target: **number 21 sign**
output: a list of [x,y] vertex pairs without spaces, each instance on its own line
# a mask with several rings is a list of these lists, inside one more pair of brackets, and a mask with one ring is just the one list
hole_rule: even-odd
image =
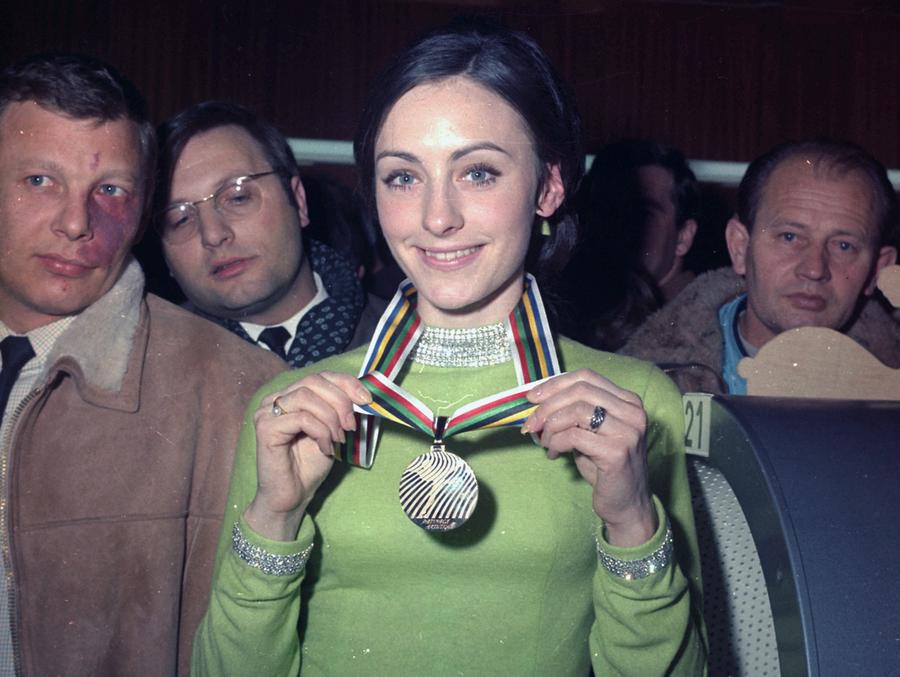
[[685,452],[709,457],[710,433],[710,417],[711,395],[699,393],[688,393],[683,396],[684,425],[685,435]]

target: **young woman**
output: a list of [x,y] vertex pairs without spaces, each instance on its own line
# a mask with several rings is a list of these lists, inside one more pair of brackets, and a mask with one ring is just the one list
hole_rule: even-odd
[[195,641],[194,668],[198,674],[487,674],[586,675],[592,663],[597,674],[698,674],[704,670],[704,651],[697,613],[699,568],[683,457],[680,396],[669,380],[649,364],[601,353],[549,333],[536,282],[525,271],[542,272],[573,236],[567,197],[576,187],[583,169],[577,114],[543,53],[528,37],[503,29],[466,23],[433,33],[399,56],[377,82],[355,143],[357,164],[388,243],[412,285],[402,287],[369,346],[274,380],[255,400],[238,450],[209,610]]

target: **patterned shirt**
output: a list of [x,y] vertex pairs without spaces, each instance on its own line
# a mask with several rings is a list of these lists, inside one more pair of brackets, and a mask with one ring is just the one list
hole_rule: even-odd
[[[290,335],[286,345],[291,345],[300,323],[304,316],[313,308],[328,298],[328,294],[318,273],[313,272],[316,294],[312,300],[297,313],[278,325],[270,325],[284,327]],[[262,347],[270,349],[263,344],[259,343],[259,335],[270,326],[257,324],[249,322],[240,322],[240,325],[253,341]]]

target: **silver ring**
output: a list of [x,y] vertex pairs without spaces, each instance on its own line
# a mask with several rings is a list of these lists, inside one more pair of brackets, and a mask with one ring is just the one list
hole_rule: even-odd
[[596,433],[605,420],[607,412],[605,408],[599,405],[594,408],[590,421],[589,428],[591,433]]
[[273,400],[271,412],[274,417],[278,417],[285,413],[285,411],[278,403],[277,397]]

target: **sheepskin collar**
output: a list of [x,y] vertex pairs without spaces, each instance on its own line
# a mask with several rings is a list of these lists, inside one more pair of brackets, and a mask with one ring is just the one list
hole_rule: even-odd
[[743,279],[732,272],[731,268],[722,268],[699,276],[672,300],[651,316],[634,333],[620,352],[657,363],[701,364],[720,374],[722,358],[722,339],[719,327],[718,314],[720,307],[745,291]]
[[[700,275],[668,304],[652,315],[632,336],[620,352],[657,363],[703,364],[720,374],[722,358],[722,338],[718,323],[718,311],[723,304],[744,292],[744,280],[729,268],[723,268]],[[879,304],[877,300],[870,298],[865,301],[858,315],[846,333],[888,366],[895,368],[900,367],[900,325]]]
[[[75,378],[79,392],[84,399],[100,405],[118,409],[137,410],[136,389],[125,388],[130,358],[135,345],[135,338],[142,321],[142,300],[145,276],[136,260],[131,259],[114,285],[105,295],[78,315],[56,342],[48,356],[44,372],[38,381],[44,383],[54,380],[61,371]],[[136,362],[135,368],[139,370],[140,364]]]

